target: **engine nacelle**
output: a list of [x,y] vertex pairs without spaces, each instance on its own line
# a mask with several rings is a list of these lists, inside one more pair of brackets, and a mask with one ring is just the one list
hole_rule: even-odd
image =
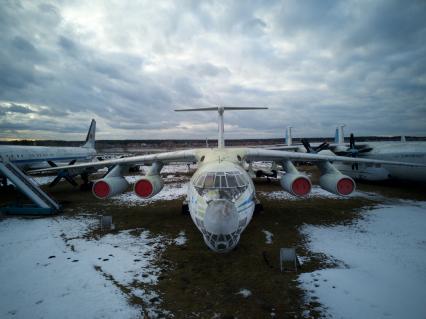
[[351,194],[355,189],[355,183],[353,179],[346,175],[338,173],[326,173],[320,177],[320,187],[334,194],[343,196],[347,196]]
[[102,179],[95,181],[92,188],[92,192],[94,196],[100,199],[105,199],[122,193],[127,190],[129,184],[125,178],[121,176],[112,176],[110,177],[106,177]]
[[152,197],[161,191],[164,185],[164,183],[162,179],[159,175],[148,175],[150,176],[145,176],[138,180],[134,185],[134,191],[136,195],[142,198],[148,198]]
[[311,182],[308,177],[305,176],[299,173],[285,173],[280,180],[280,183],[284,190],[295,196],[305,196],[310,193],[312,185]]

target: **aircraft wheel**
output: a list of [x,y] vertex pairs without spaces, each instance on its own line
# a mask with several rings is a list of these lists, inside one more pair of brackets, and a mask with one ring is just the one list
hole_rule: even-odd
[[90,191],[92,189],[93,183],[94,182],[87,182],[89,183],[84,183],[80,185],[80,190],[83,191]]
[[190,213],[188,204],[184,203],[182,204],[181,213],[184,215],[189,215]]
[[256,203],[255,205],[254,214],[257,215],[265,211],[264,210],[264,209],[262,204],[260,203]]

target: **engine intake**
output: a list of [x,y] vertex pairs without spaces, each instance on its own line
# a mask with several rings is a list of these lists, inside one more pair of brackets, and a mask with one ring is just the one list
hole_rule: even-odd
[[300,174],[294,173],[288,173],[284,175],[283,175],[280,181],[280,183],[284,190],[295,196],[305,196],[310,193],[312,185],[311,186],[311,181],[305,176],[299,173]]
[[328,173],[320,176],[320,186],[324,189],[334,194],[343,196],[347,196],[351,194],[355,189],[355,183],[352,178],[346,175],[334,173]]
[[135,183],[134,187],[134,191],[136,195],[142,198],[148,198],[152,197],[157,194],[161,191],[164,185],[162,178],[158,175],[151,175],[149,176],[145,176],[140,179]]
[[129,184],[125,178],[117,176],[111,177],[106,177],[102,179],[95,181],[92,188],[92,192],[94,196],[100,199],[105,199],[122,193],[128,188]]

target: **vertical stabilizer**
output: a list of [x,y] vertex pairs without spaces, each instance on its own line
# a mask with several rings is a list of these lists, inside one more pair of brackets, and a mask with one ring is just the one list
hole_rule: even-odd
[[217,107],[205,107],[201,108],[181,109],[177,109],[174,111],[180,112],[185,111],[217,111],[219,116],[218,117],[218,148],[224,148],[225,146],[224,135],[224,117],[223,115],[225,110],[250,110],[263,109],[267,109],[267,107],[229,107],[219,106]]
[[93,118],[86,138],[85,143],[82,147],[87,148],[95,148],[95,140],[96,126],[96,122]]
[[335,141],[333,141],[337,144],[344,144],[344,130],[345,124],[341,124],[336,127],[335,136]]
[[291,146],[292,144],[292,127],[290,126],[289,125],[286,129],[285,143],[287,146]]

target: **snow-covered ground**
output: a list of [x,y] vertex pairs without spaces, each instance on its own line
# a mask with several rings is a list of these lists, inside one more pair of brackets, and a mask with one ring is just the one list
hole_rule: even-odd
[[[50,176],[30,176],[31,179],[38,185],[44,185],[48,184],[53,181],[56,176],[52,176],[54,175]],[[13,185],[13,183],[9,180],[7,180],[7,184],[9,185]]]
[[[311,191],[307,196],[303,197],[298,197],[291,194],[284,190],[277,191],[271,192],[259,192],[261,195],[271,199],[278,200],[303,200],[313,198],[326,198],[337,199],[341,200],[348,199],[352,197],[369,197],[372,195],[369,193],[356,191],[349,196],[345,196],[345,197],[333,194],[323,189],[317,185],[313,185]],[[372,197],[376,197],[375,195]]]
[[[141,231],[139,236],[131,235],[129,231],[106,235],[98,239],[85,239],[81,236],[94,227],[98,227],[98,220],[84,217],[76,218],[57,217],[41,219],[25,219],[11,218],[0,222],[0,318],[131,318],[140,317],[141,313],[152,314],[159,310],[158,306],[161,300],[154,290],[148,288],[155,284],[160,271],[154,264],[156,258],[168,244],[174,244],[175,240],[151,236],[148,231]],[[127,299],[134,296],[141,298],[146,306],[143,308],[130,305]],[[176,241],[180,244],[184,244],[183,240],[184,234],[180,234]],[[119,286],[127,288],[128,292],[124,293]]]
[[323,227],[308,225],[301,230],[309,239],[309,247],[311,251],[324,253],[335,259],[342,261],[342,266],[335,269],[326,269],[299,275],[300,285],[307,290],[310,298],[317,299],[325,308],[325,312],[334,318],[426,318],[426,202],[420,202],[400,201],[399,204],[385,205],[364,212],[363,217],[352,226]]
[[128,192],[115,196],[111,198],[115,203],[126,206],[138,206],[147,205],[154,202],[159,201],[173,200],[185,196],[187,193],[187,189],[188,185],[187,183],[181,184],[183,183],[172,183],[170,184],[165,184],[163,189],[157,194],[151,198],[141,198],[136,195],[133,191]]

